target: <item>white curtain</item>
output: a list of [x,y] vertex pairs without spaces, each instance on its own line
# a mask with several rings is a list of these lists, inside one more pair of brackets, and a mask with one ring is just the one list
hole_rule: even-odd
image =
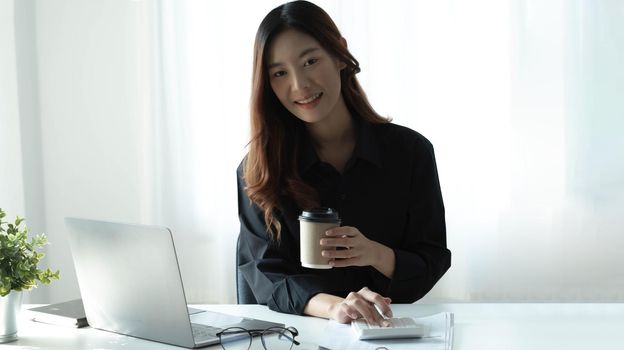
[[[360,80],[379,113],[421,132],[434,143],[447,210],[448,242],[453,254],[453,266],[427,300],[624,300],[624,274],[619,267],[624,261],[619,252],[624,246],[622,209],[624,205],[624,144],[622,140],[624,79],[620,65],[624,51],[623,3],[616,1],[590,1],[482,0],[466,2],[424,1],[315,1],[334,18],[362,67]],[[253,36],[263,16],[282,1],[217,2],[191,1],[163,1],[164,64],[167,135],[177,147],[169,147],[174,163],[175,205],[205,238],[205,246],[189,246],[219,258],[219,267],[201,277],[208,280],[196,292],[200,299],[213,294],[205,287],[218,280],[229,285],[213,296],[220,301],[232,301],[233,244],[237,231],[234,173],[248,139],[248,112]]]
[[[315,1],[334,18],[362,67],[361,81],[377,111],[426,135],[435,146],[441,183],[447,211],[448,243],[453,253],[453,266],[425,300],[498,301],[624,301],[624,276],[622,271],[624,242],[624,145],[623,130],[624,101],[624,4],[618,0],[330,1]],[[244,155],[248,134],[253,37],[263,15],[283,1],[73,0],[44,1],[16,0],[0,4],[0,153],[0,206],[9,201],[14,214],[25,215],[34,233],[45,231],[51,240],[45,263],[61,270],[62,280],[39,289],[40,297],[33,302],[59,302],[80,296],[62,220],[67,215],[171,226],[173,231],[188,299],[190,303],[235,303],[235,242],[238,231],[235,170]]]

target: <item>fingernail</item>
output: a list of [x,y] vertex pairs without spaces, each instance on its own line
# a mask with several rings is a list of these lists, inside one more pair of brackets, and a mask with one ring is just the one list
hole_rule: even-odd
[[326,256],[329,254],[325,251],[323,251],[321,252],[322,256]]
[[328,242],[327,241],[322,239],[321,241],[320,239],[320,245],[324,245]]
[[390,322],[386,320],[382,321],[382,326],[387,327],[391,326],[390,325]]

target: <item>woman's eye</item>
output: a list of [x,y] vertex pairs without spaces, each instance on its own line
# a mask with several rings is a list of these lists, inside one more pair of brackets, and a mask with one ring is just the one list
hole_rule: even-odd
[[305,66],[309,66],[314,64],[319,60],[315,58],[313,58],[308,60],[307,60],[304,65]]
[[276,77],[280,77],[286,74],[286,72],[282,71],[278,71],[272,74],[274,75],[272,76]]

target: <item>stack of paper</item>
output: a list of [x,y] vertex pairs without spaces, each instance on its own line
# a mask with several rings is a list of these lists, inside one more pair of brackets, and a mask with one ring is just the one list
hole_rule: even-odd
[[329,321],[319,345],[330,350],[373,350],[383,347],[394,350],[411,349],[452,350],[453,340],[454,314],[446,312],[423,317],[411,318],[417,323],[430,330],[428,336],[420,338],[405,339],[357,340],[357,336],[349,324],[341,324],[334,321]]

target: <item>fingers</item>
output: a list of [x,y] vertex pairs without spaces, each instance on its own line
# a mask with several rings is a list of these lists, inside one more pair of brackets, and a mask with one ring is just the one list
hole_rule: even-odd
[[353,257],[355,258],[339,259],[331,260],[329,263],[331,266],[339,268],[342,267],[355,266],[359,266],[361,265],[360,261],[362,260],[358,257]]
[[348,323],[352,321],[361,317],[357,310],[347,303],[343,301],[338,307],[334,319],[341,323]]
[[371,265],[366,259],[367,244],[368,240],[357,228],[348,226],[336,227],[326,231],[327,236],[320,240],[321,247],[325,248],[322,252],[322,256],[334,259],[331,265],[335,267],[360,266]]
[[357,238],[340,236],[342,237],[330,238],[324,238],[320,240],[321,246],[325,248],[321,254],[325,257],[342,260],[340,261],[342,262],[332,265],[336,267],[341,267],[359,265],[361,259],[358,258],[362,255],[362,250],[360,246],[360,243]]
[[362,296],[357,293],[351,292],[345,301],[345,303],[351,307],[363,318],[370,324],[380,325],[383,321],[383,317],[379,314],[371,303],[365,300]]
[[323,246],[332,247],[342,247],[347,248],[351,247],[355,245],[355,243],[352,239],[352,238],[345,237],[342,237],[338,238],[324,238],[320,240],[320,244]]
[[361,318],[365,319],[367,323],[377,325],[386,326],[390,325],[389,321],[384,319],[383,314],[392,318],[392,311],[390,308],[391,299],[374,292],[365,287],[357,292],[352,292],[341,302],[332,307],[331,318],[341,323],[348,323],[356,319]]
[[357,228],[348,226],[340,226],[342,227],[337,227],[330,229],[325,232],[327,236],[339,236],[354,237],[361,234],[359,230]]
[[348,250],[322,250],[322,256],[332,258],[329,263],[331,266],[336,267],[361,266],[365,265],[362,257],[362,255],[359,250],[353,249]]
[[320,242],[322,246],[330,247],[343,248],[350,248],[356,246],[360,244],[360,238],[364,237],[357,228],[353,227],[346,226],[342,227],[335,227],[324,232],[327,237],[323,238]]
[[343,259],[347,259],[356,257],[360,255],[359,249],[336,249],[338,250],[330,249],[325,249],[320,253],[325,257]]
[[393,317],[393,313],[391,308],[390,306],[390,302],[386,299],[388,298],[383,298],[384,300],[381,304],[376,302],[375,304],[376,304],[381,312],[382,316],[389,317],[387,318],[391,318]]
[[[372,291],[366,287],[357,292],[351,292],[343,302],[340,308],[341,312],[353,319],[354,315],[357,318],[364,318],[368,323],[385,326],[389,326],[389,322],[382,316],[392,317],[392,311],[389,305],[392,302],[390,298],[384,297],[379,294]],[[349,321],[345,319],[345,323]]]
[[393,313],[390,307],[391,299],[384,297],[377,293],[372,291],[368,287],[364,287],[357,293],[361,294],[364,299],[373,304],[377,305],[377,306],[381,312],[381,316],[389,317],[393,317]]

